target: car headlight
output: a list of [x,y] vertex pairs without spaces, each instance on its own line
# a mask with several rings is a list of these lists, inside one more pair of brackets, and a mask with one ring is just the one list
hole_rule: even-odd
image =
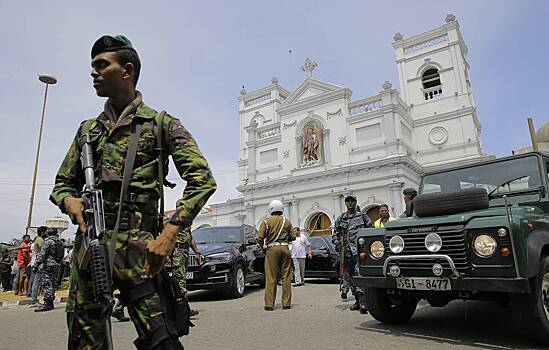
[[226,253],[218,253],[205,256],[205,260],[208,261],[228,261],[232,259],[233,255],[233,254],[229,252],[224,252]]
[[439,251],[442,247],[442,240],[440,236],[436,233],[431,233],[426,236],[426,237],[424,242],[425,246],[429,252],[435,253]]
[[383,257],[385,248],[383,243],[382,242],[378,240],[379,241],[374,241],[370,246],[370,252],[372,257],[376,259],[381,259],[379,258]]
[[401,253],[404,249],[405,244],[403,238],[400,236],[395,236],[391,238],[389,242],[389,247],[391,251],[392,252],[396,254]]
[[486,258],[492,256],[496,250],[497,244],[496,240],[491,236],[487,234],[481,234],[474,239],[473,246],[475,253],[481,257]]

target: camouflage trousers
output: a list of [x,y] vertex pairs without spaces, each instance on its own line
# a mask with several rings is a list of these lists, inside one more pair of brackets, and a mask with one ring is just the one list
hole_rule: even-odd
[[49,267],[41,270],[38,275],[40,277],[40,281],[37,280],[33,283],[40,283],[44,297],[44,300],[54,300],[55,296],[55,289],[57,285],[56,281],[58,277],[59,269],[58,267]]
[[[94,302],[90,272],[86,269],[82,269],[78,263],[78,257],[83,248],[83,235],[77,235],[75,239],[73,257],[71,264],[70,290],[66,308],[69,331],[69,349],[102,349],[106,348],[105,335],[106,319],[101,312],[102,306]],[[142,284],[145,280],[141,278],[145,262],[147,245],[153,238],[152,234],[135,229],[125,232],[119,232],[117,237],[113,276],[113,288],[120,290],[122,296],[126,295],[135,287]],[[148,348],[143,346],[143,341],[159,342],[169,338],[155,337],[156,331],[165,329],[166,322],[164,317],[162,304],[158,292],[154,292],[126,305],[131,319],[139,337],[134,343],[137,348]],[[109,244],[112,231],[108,230],[105,235],[105,241]],[[183,348],[177,339],[171,339],[176,344]],[[152,349],[158,349],[155,344]]]
[[358,256],[351,250],[349,249],[345,251],[344,262],[344,274],[342,287],[342,291],[346,292],[350,289],[352,293],[355,298],[356,302],[363,304],[364,302],[364,291],[362,287],[357,287],[354,281],[353,277],[358,274],[357,270],[358,270],[357,266]]
[[182,294],[187,295],[186,282],[186,274],[188,267],[188,259],[189,255],[187,246],[176,245],[173,251],[171,259],[172,263],[172,268],[174,276],[176,277]]

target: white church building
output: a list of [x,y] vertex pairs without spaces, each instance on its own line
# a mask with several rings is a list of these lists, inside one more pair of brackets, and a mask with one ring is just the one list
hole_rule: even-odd
[[487,157],[483,151],[481,139],[481,126],[476,114],[476,108],[469,74],[468,51],[455,16],[447,15],[444,25],[424,33],[408,38],[396,32],[393,43],[399,79],[399,91],[388,80],[380,85],[379,94],[363,98],[355,98],[350,88],[317,79],[313,75],[318,63],[307,58],[301,68],[306,74],[306,79],[293,91],[287,91],[274,77],[269,85],[255,91],[241,91],[239,102],[240,125],[239,184],[237,188],[243,197],[212,205],[196,218],[193,227],[249,224],[257,227],[267,215],[267,205],[273,199],[283,200],[286,214],[295,226],[300,226],[308,235],[327,234],[335,219],[345,210],[343,199],[348,194],[356,195],[360,207],[370,203],[387,203],[395,215],[400,215],[404,206],[402,190],[407,187],[418,187],[420,175],[427,170],[479,161]]

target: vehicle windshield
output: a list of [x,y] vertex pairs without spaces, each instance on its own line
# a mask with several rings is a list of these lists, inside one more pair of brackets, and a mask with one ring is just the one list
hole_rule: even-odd
[[206,243],[240,243],[242,234],[241,227],[210,227],[208,228],[201,228],[196,230],[192,232],[193,239],[195,240],[197,244]]
[[538,162],[538,158],[533,156],[511,159],[505,161],[482,165],[435,174],[425,176],[423,179],[420,193],[446,192],[470,188],[484,188],[492,197],[515,192],[521,192],[538,189],[541,185],[540,172]]

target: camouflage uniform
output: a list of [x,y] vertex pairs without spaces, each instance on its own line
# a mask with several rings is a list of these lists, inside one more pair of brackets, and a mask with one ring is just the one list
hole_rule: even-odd
[[[355,286],[353,276],[357,274],[358,266],[357,247],[358,231],[360,228],[371,227],[371,222],[367,216],[359,211],[356,211],[353,215],[346,211],[337,219],[334,225],[333,241],[340,249],[344,248],[344,275],[343,292],[346,292],[350,289],[355,297],[356,305],[360,304],[364,305],[364,292],[362,288]],[[341,247],[341,235],[346,233],[342,226],[347,226],[347,243],[346,247]]]
[[44,302],[53,301],[55,297],[55,292],[56,282],[61,265],[61,263],[57,261],[57,245],[61,244],[58,237],[54,236],[47,236],[39,254],[36,258],[35,265],[38,266],[38,272],[40,277],[40,281],[36,281],[36,283],[40,283],[44,296]]
[[[64,211],[63,200],[67,196],[77,197],[85,182],[80,160],[78,141],[84,129],[90,130],[95,137],[93,144],[97,187],[103,190],[107,229],[102,239],[110,246],[118,205],[118,199],[128,144],[135,123],[142,124],[135,163],[128,190],[128,197],[123,205],[123,214],[127,215],[126,227],[121,227],[116,238],[113,278],[113,288],[119,288],[123,300],[135,287],[148,282],[141,278],[147,253],[147,243],[154,239],[154,222],[158,212],[159,186],[155,130],[157,126],[155,119],[157,112],[141,102],[141,94],[137,93],[137,97],[114,122],[108,115],[109,101],[100,115],[81,124],[56,177],[55,184],[50,199]],[[165,175],[168,169],[168,154],[171,156],[180,175],[187,183],[182,196],[176,203],[176,210],[172,219],[188,227],[216,188],[215,181],[207,163],[191,135],[176,118],[166,115],[162,122],[165,153]],[[100,306],[92,301],[92,290],[90,272],[78,265],[78,257],[82,252],[83,236],[76,234],[71,269],[71,279],[69,297],[66,308],[69,331],[69,342],[76,341],[70,346],[80,349],[96,349],[105,346],[104,328],[106,320],[97,313]],[[166,329],[160,298],[157,291],[126,304],[139,337],[135,342],[137,348],[153,348],[166,338]]]
[[177,242],[171,257],[173,273],[176,278],[177,278],[180,289],[185,296],[187,292],[186,285],[186,273],[188,265],[189,250],[192,238],[191,233],[190,227],[187,227],[179,232],[177,236]]

